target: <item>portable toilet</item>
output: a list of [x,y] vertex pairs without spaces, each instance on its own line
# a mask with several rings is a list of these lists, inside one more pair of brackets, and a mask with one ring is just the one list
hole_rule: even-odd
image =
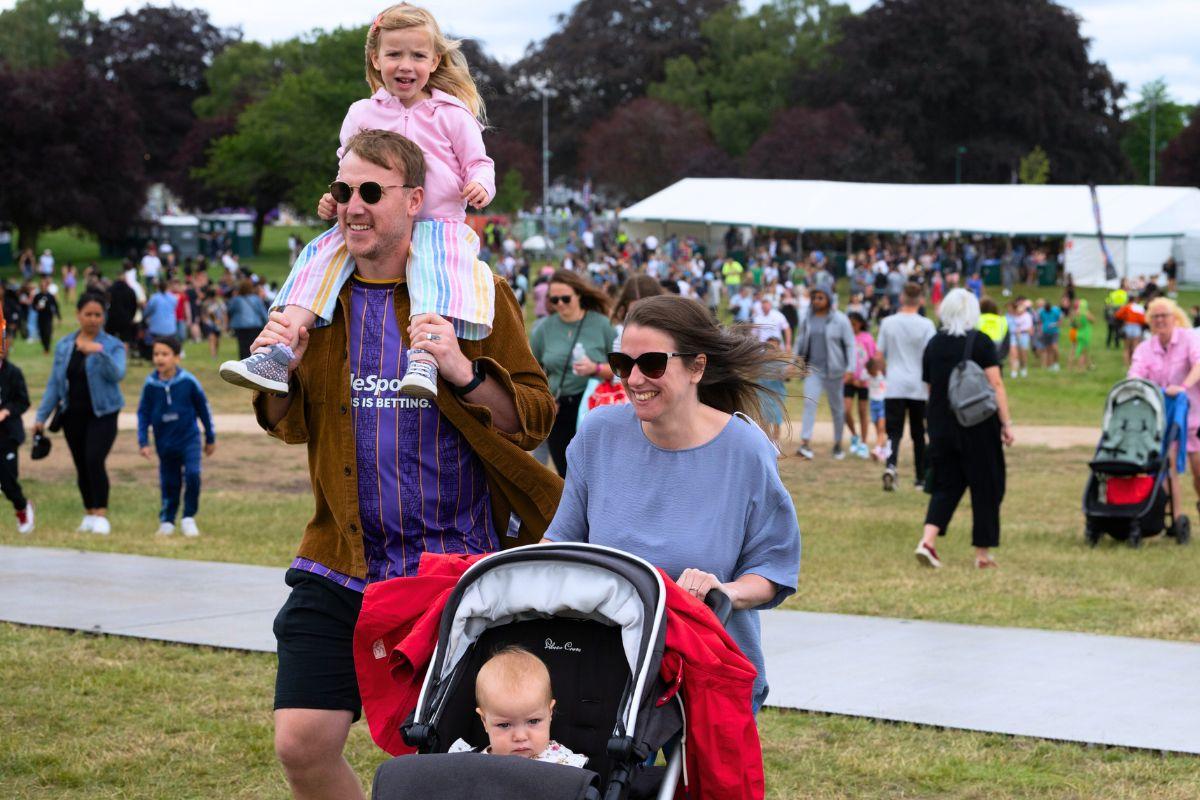
[[[201,215],[199,222],[199,231],[210,240],[214,237],[224,237],[229,249],[240,258],[251,258],[254,254],[254,218],[251,214],[232,213]],[[210,251],[210,255],[220,255]]]
[[177,258],[181,261],[187,258],[193,258],[200,254],[199,242],[200,221],[198,217],[187,215],[170,215],[161,217],[158,221],[160,239],[171,243]]

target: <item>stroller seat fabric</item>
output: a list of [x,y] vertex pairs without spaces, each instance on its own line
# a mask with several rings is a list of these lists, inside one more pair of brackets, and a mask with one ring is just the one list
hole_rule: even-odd
[[435,798],[439,800],[530,800],[535,797],[550,800],[599,800],[598,776],[594,771],[511,756],[492,756],[475,753],[457,753],[396,757],[382,764],[376,772],[371,795],[374,800],[412,800],[416,798]]
[[1153,466],[1157,461],[1162,443],[1159,434],[1160,425],[1155,409],[1139,398],[1134,398],[1114,407],[1111,421],[1105,430],[1099,447],[1101,459],[1112,464],[1125,464],[1146,471],[1153,471]]
[[479,669],[498,650],[509,645],[519,645],[541,658],[549,670],[556,703],[551,726],[551,737],[573,751],[588,756],[588,768],[605,775],[610,767],[606,749],[629,677],[618,628],[593,621],[564,618],[550,618],[511,623],[487,630],[463,660],[437,722],[438,749],[444,749],[460,738],[477,747],[487,746],[488,741],[475,708],[474,685]]

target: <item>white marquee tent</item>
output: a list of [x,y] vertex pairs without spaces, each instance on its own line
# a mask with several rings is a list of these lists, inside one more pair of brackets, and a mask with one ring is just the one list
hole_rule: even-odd
[[[953,184],[880,184],[822,181],[687,178],[623,210],[620,216],[628,231],[639,238],[651,233],[660,236],[669,231],[718,245],[728,225],[818,232],[895,233],[943,232],[947,233],[1065,237],[1066,267],[1078,285],[1104,285],[1104,261],[1097,238],[1091,195],[1088,186],[1049,186]],[[1119,276],[1157,275],[1166,257],[1173,254],[1180,263],[1182,279],[1200,282],[1200,188],[1101,185],[1097,190],[1105,239]]]

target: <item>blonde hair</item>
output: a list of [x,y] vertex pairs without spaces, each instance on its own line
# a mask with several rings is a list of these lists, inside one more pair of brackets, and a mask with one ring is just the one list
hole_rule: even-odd
[[486,124],[486,114],[483,100],[474,82],[464,55],[461,51],[461,41],[448,38],[444,35],[432,14],[426,10],[407,3],[401,3],[389,7],[376,16],[368,32],[365,47],[365,65],[366,79],[373,93],[383,87],[382,76],[373,63],[373,57],[378,53],[381,35],[386,31],[425,28],[429,32],[439,63],[429,76],[428,86],[458,98],[482,124]]
[[488,698],[524,692],[530,689],[544,690],[544,701],[549,704],[553,699],[550,675],[545,663],[537,656],[525,648],[513,645],[499,650],[480,668],[475,681],[476,702],[484,709]]
[[1190,319],[1178,304],[1170,298],[1158,296],[1148,304],[1146,311],[1147,319],[1153,313],[1155,309],[1165,309],[1175,317],[1176,324],[1184,328],[1191,328],[1192,324]]

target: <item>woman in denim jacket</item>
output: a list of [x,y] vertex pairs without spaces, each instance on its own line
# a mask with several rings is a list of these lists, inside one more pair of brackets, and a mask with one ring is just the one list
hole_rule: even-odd
[[112,531],[107,516],[109,482],[104,463],[116,439],[118,412],[125,405],[119,385],[126,373],[126,350],[123,342],[104,331],[105,299],[99,293],[87,292],[82,295],[77,304],[78,330],[60,339],[55,347],[53,364],[43,399],[37,411],[34,432],[40,432],[56,410],[61,412],[62,429],[76,467],[78,485],[86,512],[78,531],[107,535]]

